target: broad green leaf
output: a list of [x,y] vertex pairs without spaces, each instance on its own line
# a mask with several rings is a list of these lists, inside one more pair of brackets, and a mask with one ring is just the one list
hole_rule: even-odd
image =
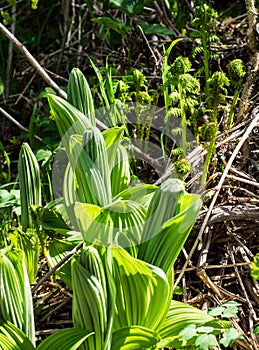
[[25,264],[29,279],[30,283],[34,283],[35,282],[38,270],[38,264],[40,252],[40,242],[37,233],[33,230],[25,233],[17,229],[9,233],[9,237],[15,247],[22,250],[24,253]]
[[76,350],[87,338],[92,336],[95,333],[89,331],[85,329],[79,329],[74,328],[70,329],[63,329],[54,333],[44,340],[36,349],[39,350],[52,350],[56,349],[69,350]]
[[29,207],[33,205],[41,206],[41,183],[39,166],[36,157],[27,143],[24,143],[21,148],[19,155],[18,164],[19,188],[20,188],[21,214],[22,228],[25,232],[28,227],[31,228],[33,227],[32,218],[29,212]]
[[106,147],[108,154],[108,158],[109,168],[111,172],[113,166],[117,151],[118,148],[121,143],[124,130],[124,128],[122,127],[113,127],[115,128],[110,128],[102,132],[102,133]]
[[48,96],[48,100],[52,115],[54,117],[61,139],[67,144],[71,135],[76,134],[82,135],[88,129],[92,127],[91,123],[89,118],[88,118],[81,112],[75,107],[65,100],[58,96],[50,94]]
[[134,16],[142,11],[145,6],[146,6],[154,0],[110,0],[110,4],[117,8],[124,13],[125,13],[131,17]]
[[113,267],[114,279],[117,291],[116,300],[116,319],[115,328],[117,329],[122,327],[135,325],[155,329],[164,317],[167,312],[168,306],[168,300],[170,297],[169,284],[167,278],[162,270],[143,261],[137,259],[133,257],[123,249],[119,247],[113,247]]
[[130,183],[130,170],[129,163],[128,154],[125,148],[121,145],[117,146],[117,150],[111,171],[111,178],[112,192],[113,196],[115,196],[119,193],[128,188],[128,187]]
[[8,248],[0,250],[0,313],[2,318],[6,321],[10,321],[24,332],[33,344],[35,343],[35,339],[34,320],[32,299],[30,285],[24,261],[23,252],[17,249],[11,249]]
[[152,349],[156,349],[156,346],[159,340],[159,335],[154,331],[150,329],[144,327],[136,326],[129,327],[124,327],[117,330],[113,333],[112,338],[112,350],[121,350]]
[[122,35],[130,31],[134,28],[132,25],[126,25],[121,19],[117,18],[113,18],[105,16],[103,16],[101,17],[93,18],[92,20],[93,22],[101,24],[105,26],[106,28],[111,29]]
[[110,270],[111,266],[111,261],[112,257],[111,252],[111,248],[107,248],[99,245],[89,246],[85,247],[82,253],[81,258],[81,263],[89,273],[93,276],[97,278],[100,283],[102,287],[104,297],[106,306],[107,318],[107,323],[105,333],[102,350],[109,350],[111,345],[111,336],[112,332],[114,315],[115,311],[115,297],[116,293],[115,286]]
[[77,226],[82,233],[83,234],[86,232],[96,217],[100,214],[101,210],[99,206],[91,204],[85,203],[76,202],[74,206],[74,210],[75,216],[77,220]]
[[142,184],[136,186],[130,187],[120,193],[114,198],[115,200],[120,198],[126,200],[131,200],[136,202],[142,205],[147,209],[150,204],[151,199],[152,200],[154,193],[157,189],[157,186],[152,185],[148,184]]
[[45,208],[44,208],[40,217],[40,221],[42,226],[45,230],[49,230],[64,234],[71,230],[71,229],[64,221],[62,217],[59,213],[49,209]]
[[241,334],[234,328],[230,328],[224,332],[223,336],[220,340],[220,344],[224,345],[224,347],[226,347],[231,346],[234,342],[234,340],[242,338],[242,334]]
[[[201,205],[201,198],[197,195],[184,195],[183,190],[181,186],[178,187],[179,180],[172,180],[172,181],[162,184],[155,194],[148,209],[148,220],[145,225],[143,234],[142,243],[139,250],[138,257],[142,260],[146,261],[161,268],[168,274],[171,270],[176,259],[188,236],[190,231],[194,224],[199,212]],[[171,183],[172,188],[169,187]]]
[[141,237],[141,232],[142,232],[146,214],[146,209],[142,206],[136,202],[128,200],[120,200],[113,203],[113,204],[105,209],[110,213],[110,216],[113,222],[114,237],[121,232],[127,231],[129,238],[132,238],[135,244],[139,244]]
[[68,102],[75,107],[86,116],[90,119],[92,126],[95,126],[96,122],[95,121],[95,115],[94,100],[88,83],[85,77],[81,71],[77,68],[73,68],[69,76],[68,89]]
[[111,200],[111,189],[107,183],[108,179],[103,177],[103,175],[97,164],[93,161],[88,153],[82,146],[82,137],[74,135],[70,139],[70,146],[71,150],[69,155],[69,159],[74,172],[75,178],[75,187],[77,195],[78,200],[81,202],[99,205],[102,206],[110,204]]
[[204,334],[202,335],[201,335],[196,339],[195,344],[196,348],[200,350],[204,350],[213,349],[216,345],[217,347],[217,341],[215,335],[211,334]]
[[33,350],[34,348],[33,344],[29,341],[28,337],[18,328],[13,324],[11,322],[0,319],[0,349],[3,350]]
[[107,195],[107,202],[104,204],[109,204],[111,201],[111,188],[110,171],[108,159],[108,155],[105,142],[102,134],[98,128],[95,128],[91,130],[86,130],[83,137],[83,145],[82,145],[84,149],[90,157],[99,171],[103,179]]
[[143,31],[146,35],[153,35],[151,34],[160,35],[173,35],[175,34],[173,30],[163,26],[159,24],[152,24],[145,22],[138,22],[137,25],[141,27]]
[[108,321],[107,316],[107,305],[105,301],[105,293],[99,280],[85,269],[85,267],[74,259],[72,259],[72,272],[73,294],[72,314],[74,326],[77,328],[81,328],[89,330],[90,332],[94,332],[94,336],[89,337],[83,345],[82,343],[82,349],[88,349],[103,350],[103,346],[105,342]]

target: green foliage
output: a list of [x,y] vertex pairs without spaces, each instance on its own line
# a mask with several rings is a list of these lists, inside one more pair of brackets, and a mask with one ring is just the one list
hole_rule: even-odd
[[227,128],[231,128],[233,121],[235,108],[237,104],[241,89],[244,77],[246,73],[246,68],[243,62],[239,59],[234,59],[236,60],[231,61],[228,66],[228,73],[230,81],[231,86],[233,87],[235,92],[234,95],[229,114],[227,124]]
[[0,338],[1,344],[0,346],[1,350],[31,350],[35,349],[42,350],[49,350],[59,348],[66,350],[75,350],[93,333],[89,333],[87,330],[81,329],[64,329],[54,333],[43,341],[40,345],[35,348],[32,343],[26,335],[18,328],[10,322],[6,321],[0,320]]
[[240,306],[240,304],[236,302],[232,301],[222,303],[219,307],[214,307],[209,309],[209,314],[212,316],[220,316],[223,318],[228,318],[232,317],[237,314],[238,310],[238,306]]
[[113,6],[129,16],[132,17],[141,12],[144,8],[144,7],[149,5],[153,0],[110,0],[110,4],[114,5]]
[[251,265],[252,269],[251,270],[251,276],[256,279],[259,280],[259,254],[258,252],[255,256],[253,261]]
[[21,207],[21,215],[22,227],[23,231],[33,227],[32,218],[28,208],[31,206],[41,206],[41,183],[39,166],[36,158],[30,147],[26,142],[22,146],[19,156],[18,165],[18,171],[20,191]]
[[201,4],[195,7],[194,16],[192,23],[195,29],[191,34],[191,38],[196,42],[196,44],[193,50],[193,58],[199,55],[203,55],[204,63],[203,61],[204,66],[197,74],[205,73],[205,96],[208,97],[208,81],[210,77],[210,72],[209,63],[211,59],[215,59],[218,57],[212,53],[211,46],[212,43],[220,43],[220,39],[215,33],[216,28],[216,24],[215,20],[218,16],[217,12],[209,5],[203,2]]
[[24,260],[24,254],[22,250],[8,248],[0,249],[0,317],[6,321],[10,321],[17,327],[24,332],[32,343],[35,344],[35,337],[34,322],[33,307],[30,286]]

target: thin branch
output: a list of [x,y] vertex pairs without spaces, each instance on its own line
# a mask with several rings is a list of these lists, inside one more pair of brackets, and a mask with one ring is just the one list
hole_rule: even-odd
[[[9,96],[10,84],[10,79],[12,63],[13,55],[13,43],[11,40],[9,43],[8,51],[8,55],[6,68],[6,72],[5,91],[5,95],[4,93],[5,100],[8,100]],[[14,6],[12,6],[12,17],[13,22],[11,25],[11,32],[14,36],[15,33],[16,17],[16,7]]]
[[208,210],[205,217],[195,242],[183,267],[182,270],[175,283],[176,287],[183,275],[199,243],[201,242],[203,233],[209,222],[210,217],[215,204],[221,189],[234,160],[253,129],[259,121],[259,108],[257,108],[254,119],[251,122],[241,139],[237,145],[229,160],[221,177],[215,193],[213,197]]
[[82,247],[84,242],[82,241],[74,248],[61,260],[50,270],[46,273],[32,289],[32,293],[33,293],[41,286],[43,282],[49,278],[55,271],[63,265],[75,255],[79,249],[80,250]]
[[[8,113],[3,109],[0,106],[0,111],[3,115],[5,117],[8,119],[19,128],[24,131],[27,132],[28,132],[30,131],[16,120]],[[33,135],[35,139],[39,140],[40,141],[44,141],[39,136],[35,135]]]
[[67,98],[67,94],[61,89],[59,87],[50,77],[43,68],[38,62],[30,53],[26,48],[9,30],[0,22],[0,30],[18,49],[28,60],[32,66],[33,66],[48,85],[53,88],[53,90],[57,92],[58,95],[65,99]]

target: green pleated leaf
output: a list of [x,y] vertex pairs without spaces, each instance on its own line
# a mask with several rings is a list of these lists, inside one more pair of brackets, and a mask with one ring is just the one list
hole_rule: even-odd
[[80,202],[89,203],[98,205],[102,206],[107,205],[111,203],[111,190],[107,178],[103,176],[102,172],[99,168],[97,163],[93,161],[90,155],[84,148],[82,145],[82,137],[78,135],[75,135],[70,137],[70,146],[71,150],[69,156],[70,162],[75,174],[76,182],[75,186],[76,190],[77,196]]
[[167,312],[170,300],[170,290],[168,281],[163,271],[162,270],[143,261],[137,259],[133,257],[123,249],[116,246],[113,250],[113,273],[117,291],[116,300],[116,317],[115,328],[117,329],[122,327],[135,325],[155,329],[159,324]]
[[20,192],[21,208],[21,214],[22,228],[24,232],[29,226],[29,228],[33,227],[32,218],[29,212],[29,207],[33,205],[41,206],[41,187],[40,172],[38,162],[28,143],[24,143],[21,148],[19,155],[18,164],[18,171]]
[[108,159],[108,155],[105,142],[102,134],[97,127],[93,129],[85,131],[83,139],[83,147],[92,160],[99,171],[102,177],[104,184],[106,190],[107,204],[111,203],[111,188],[110,171]]
[[154,331],[150,329],[144,327],[136,326],[129,327],[124,327],[117,330],[113,333],[112,342],[112,350],[126,350],[147,349],[156,349],[156,346],[160,338],[158,334]]
[[[162,229],[149,240],[141,244],[138,255],[139,258],[161,268],[168,274],[171,270],[175,261],[181,250],[195,222],[201,207],[202,202],[199,196],[194,194],[181,194],[178,199],[176,197],[174,206],[175,210],[178,214],[169,219],[162,224]],[[154,217],[150,218],[152,223],[156,217],[158,221],[160,211],[157,211]],[[156,233],[156,228],[152,229],[152,225],[148,224],[148,228],[152,234]],[[160,223],[167,217],[161,213],[164,219],[160,219]],[[150,204],[154,205],[153,200]],[[161,195],[161,202],[163,197]],[[163,207],[164,203],[160,206]],[[167,199],[170,199],[168,195]],[[165,208],[162,210],[166,210],[166,206]]]
[[34,348],[33,344],[29,341],[28,337],[18,328],[13,324],[11,322],[0,319],[0,349],[3,350],[33,350]]
[[112,192],[113,196],[115,196],[119,193],[128,188],[128,187],[130,183],[130,170],[129,163],[128,154],[125,148],[121,145],[119,145],[116,153],[112,167],[111,176]]
[[9,321],[24,332],[33,344],[35,343],[35,339],[34,320],[32,299],[30,285],[24,261],[23,252],[17,249],[13,250],[7,248],[0,251],[0,314],[5,321]]
[[88,118],[81,112],[75,107],[70,104],[70,103],[63,99],[58,96],[49,94],[48,96],[48,100],[52,115],[54,118],[61,138],[64,138],[65,134],[68,132],[66,136],[66,142],[68,142],[70,135],[76,134],[83,135],[84,131],[92,127],[91,123],[89,118]]
[[89,331],[85,329],[79,329],[74,328],[70,329],[65,329],[58,331],[47,338],[37,347],[37,350],[52,350],[56,349],[69,350],[74,350],[78,349],[81,344],[89,337],[90,337],[95,333]]
[[146,214],[146,209],[142,206],[136,202],[128,200],[120,200],[115,202],[110,206],[105,209],[105,210],[109,211],[111,218],[113,222],[114,240],[116,241],[116,235],[122,232],[127,232],[128,237],[132,239],[135,245],[140,243],[140,241]]
[[85,77],[81,71],[77,68],[73,68],[69,76],[68,89],[68,94],[67,98],[68,102],[75,107],[86,116],[90,119],[92,126],[95,126],[95,115],[94,100],[88,83]]
[[177,179],[169,179],[160,185],[154,194],[152,200],[149,205],[145,224],[142,236],[143,243],[161,231],[163,224],[174,216],[179,206],[179,199],[183,196],[184,190],[184,186],[183,182]]
[[24,252],[25,264],[29,279],[30,283],[34,283],[35,282],[38,270],[38,263],[40,251],[40,242],[37,233],[34,231],[29,232],[28,229],[26,233],[23,232],[18,229],[16,229],[9,234],[9,237],[16,248],[20,249]]
[[105,301],[107,317],[107,322],[104,337],[103,345],[102,350],[110,350],[111,341],[111,336],[113,325],[114,314],[115,306],[115,297],[116,293],[115,289],[115,285],[110,271],[111,249],[99,245],[94,246],[89,246],[85,247],[81,255],[81,263],[85,268],[92,276],[96,277],[101,284]]
[[152,185],[148,184],[143,184],[131,187],[130,187],[119,193],[114,197],[114,201],[115,200],[120,198],[126,200],[131,200],[136,202],[143,206],[147,209],[153,197],[154,193],[157,189],[157,186]]
[[124,131],[124,127],[114,127],[103,131],[102,133],[106,147],[108,154],[108,160],[110,171],[111,171],[114,162],[118,147],[120,145]]
[[88,229],[96,217],[100,214],[101,210],[99,206],[91,204],[85,203],[76,202],[74,206],[74,211],[77,222],[77,226],[82,234],[86,233]]
[[105,342],[108,320],[107,319],[107,306],[105,300],[105,293],[99,280],[95,276],[88,272],[82,264],[81,264],[74,259],[72,261],[72,272],[73,294],[73,302],[72,313],[74,326],[77,328],[81,328],[86,329],[90,332],[94,332],[94,336],[88,338],[82,345],[82,349],[97,350],[103,350],[103,345]]

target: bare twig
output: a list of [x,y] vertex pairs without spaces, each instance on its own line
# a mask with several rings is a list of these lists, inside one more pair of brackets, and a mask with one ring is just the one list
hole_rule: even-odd
[[215,193],[213,197],[206,215],[193,246],[179,276],[178,277],[175,283],[175,288],[180,281],[184,273],[186,268],[190,262],[191,258],[197,247],[200,242],[201,242],[203,233],[208,223],[213,209],[219,194],[226,177],[238,153],[249,136],[249,135],[259,120],[259,108],[257,108],[256,112],[255,117],[251,122],[235,149],[230,158],[221,177]]
[[[8,100],[9,96],[10,82],[11,69],[12,65],[13,51],[13,42],[11,41],[10,40],[8,50],[8,54],[6,70],[5,92],[5,100]],[[12,19],[13,21],[11,25],[11,32],[14,36],[15,31],[16,19],[16,7],[14,6],[12,6]]]
[[49,278],[55,271],[67,262],[71,258],[77,253],[77,251],[81,249],[83,245],[83,241],[82,241],[73,249],[60,261],[50,270],[46,273],[32,289],[32,293],[33,293],[41,286],[43,282]]
[[30,53],[26,48],[9,30],[0,22],[0,30],[9,40],[13,42],[13,43],[19,50],[28,60],[30,63],[37,71],[48,85],[53,88],[53,90],[57,92],[58,95],[65,99],[67,98],[67,94],[61,89],[59,87],[50,77],[43,68],[38,62]]
[[[2,108],[0,106],[0,111],[4,117],[6,117],[8,119],[19,128],[24,131],[27,132],[28,132],[30,131],[26,128],[16,120],[8,113]],[[34,138],[40,141],[42,141],[42,138],[38,137],[40,136],[34,135]]]

